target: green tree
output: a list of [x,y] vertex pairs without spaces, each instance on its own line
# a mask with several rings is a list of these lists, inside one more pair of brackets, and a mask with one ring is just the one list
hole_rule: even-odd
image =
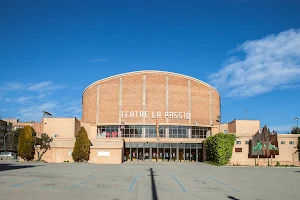
[[34,159],[35,150],[34,147],[34,139],[33,134],[32,127],[28,126],[25,126],[21,131],[19,136],[18,145],[18,155],[23,159],[27,161],[30,161]]
[[35,145],[38,158],[38,160],[39,162],[44,154],[45,153],[46,153],[48,149],[51,149],[51,146],[50,145],[53,140],[53,138],[48,136],[46,133],[42,133],[41,136],[42,137],[35,137]]
[[78,134],[77,134],[75,143],[72,154],[73,160],[76,162],[80,162],[87,161],[89,160],[90,148],[90,142],[86,131],[84,127],[81,127]]

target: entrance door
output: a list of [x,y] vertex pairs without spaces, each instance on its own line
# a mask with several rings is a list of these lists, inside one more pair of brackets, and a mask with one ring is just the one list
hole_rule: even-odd
[[179,161],[182,162],[184,161],[184,149],[183,148],[179,148]]
[[164,149],[162,148],[158,148],[159,152],[158,153],[158,161],[163,161],[164,153]]
[[196,162],[196,149],[191,149],[191,154],[192,162]]
[[146,161],[150,161],[150,149],[149,148],[145,148],[144,160]]
[[137,156],[138,161],[143,161],[143,156],[144,156],[143,152],[143,148],[138,148],[138,158]]
[[166,162],[170,161],[170,155],[171,157],[170,153],[170,149],[169,148],[165,148],[165,152],[164,161],[166,161]]
[[170,160],[168,161],[172,162],[175,162],[176,160],[176,148],[171,148],[170,151]]
[[125,148],[124,162],[125,161],[130,161],[130,148]]
[[152,160],[153,162],[157,162],[158,157],[157,156],[157,148],[155,147],[156,148],[152,148]]

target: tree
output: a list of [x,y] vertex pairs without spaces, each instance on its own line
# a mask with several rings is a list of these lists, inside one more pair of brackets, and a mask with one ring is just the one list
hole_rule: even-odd
[[76,162],[80,162],[87,161],[89,160],[90,148],[90,142],[86,131],[84,127],[81,127],[78,134],[77,134],[75,143],[72,154],[73,160]]
[[38,158],[38,161],[40,161],[44,153],[46,153],[48,149],[51,149],[51,146],[50,145],[53,140],[53,138],[48,136],[46,133],[42,133],[41,136],[42,137],[35,137],[35,145]]
[[291,134],[300,134],[300,128],[296,126],[297,127],[292,127],[291,132]]
[[26,126],[21,130],[18,142],[18,155],[23,159],[27,161],[30,161],[34,159],[35,150],[34,147],[34,140],[32,128],[30,126]]

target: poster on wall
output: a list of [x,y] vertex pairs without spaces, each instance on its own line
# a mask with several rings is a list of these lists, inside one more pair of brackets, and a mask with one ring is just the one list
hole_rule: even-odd
[[249,152],[248,157],[251,158],[258,158],[258,154],[260,158],[271,158],[271,155],[274,159],[275,155],[279,155],[278,141],[277,136],[277,132],[273,131],[274,132],[270,132],[269,128],[268,130],[266,125],[265,125],[260,133],[259,131],[254,135],[253,135],[251,140],[249,142]]
[[110,156],[110,152],[108,151],[98,151],[98,156]]

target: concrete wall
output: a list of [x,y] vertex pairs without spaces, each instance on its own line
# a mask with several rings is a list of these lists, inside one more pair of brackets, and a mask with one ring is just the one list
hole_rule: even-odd
[[[213,87],[199,80],[186,76],[169,72],[151,71],[143,71],[117,75],[95,82],[86,89],[83,94],[82,121],[93,124],[119,124],[123,122],[126,124],[155,124],[157,117],[159,123],[164,124],[189,124],[196,123],[199,125],[215,125],[219,124],[216,120],[220,113],[220,95]],[[169,116],[165,119],[165,112],[182,112],[182,114],[189,112],[191,113],[191,119],[181,119]],[[121,111],[134,111],[135,118],[126,118],[124,113],[122,119]],[[148,118],[139,117],[140,111],[148,111]],[[161,115],[160,118],[156,116],[159,111]],[[135,116],[138,111],[138,117]],[[152,111],[155,114],[152,116]]]

